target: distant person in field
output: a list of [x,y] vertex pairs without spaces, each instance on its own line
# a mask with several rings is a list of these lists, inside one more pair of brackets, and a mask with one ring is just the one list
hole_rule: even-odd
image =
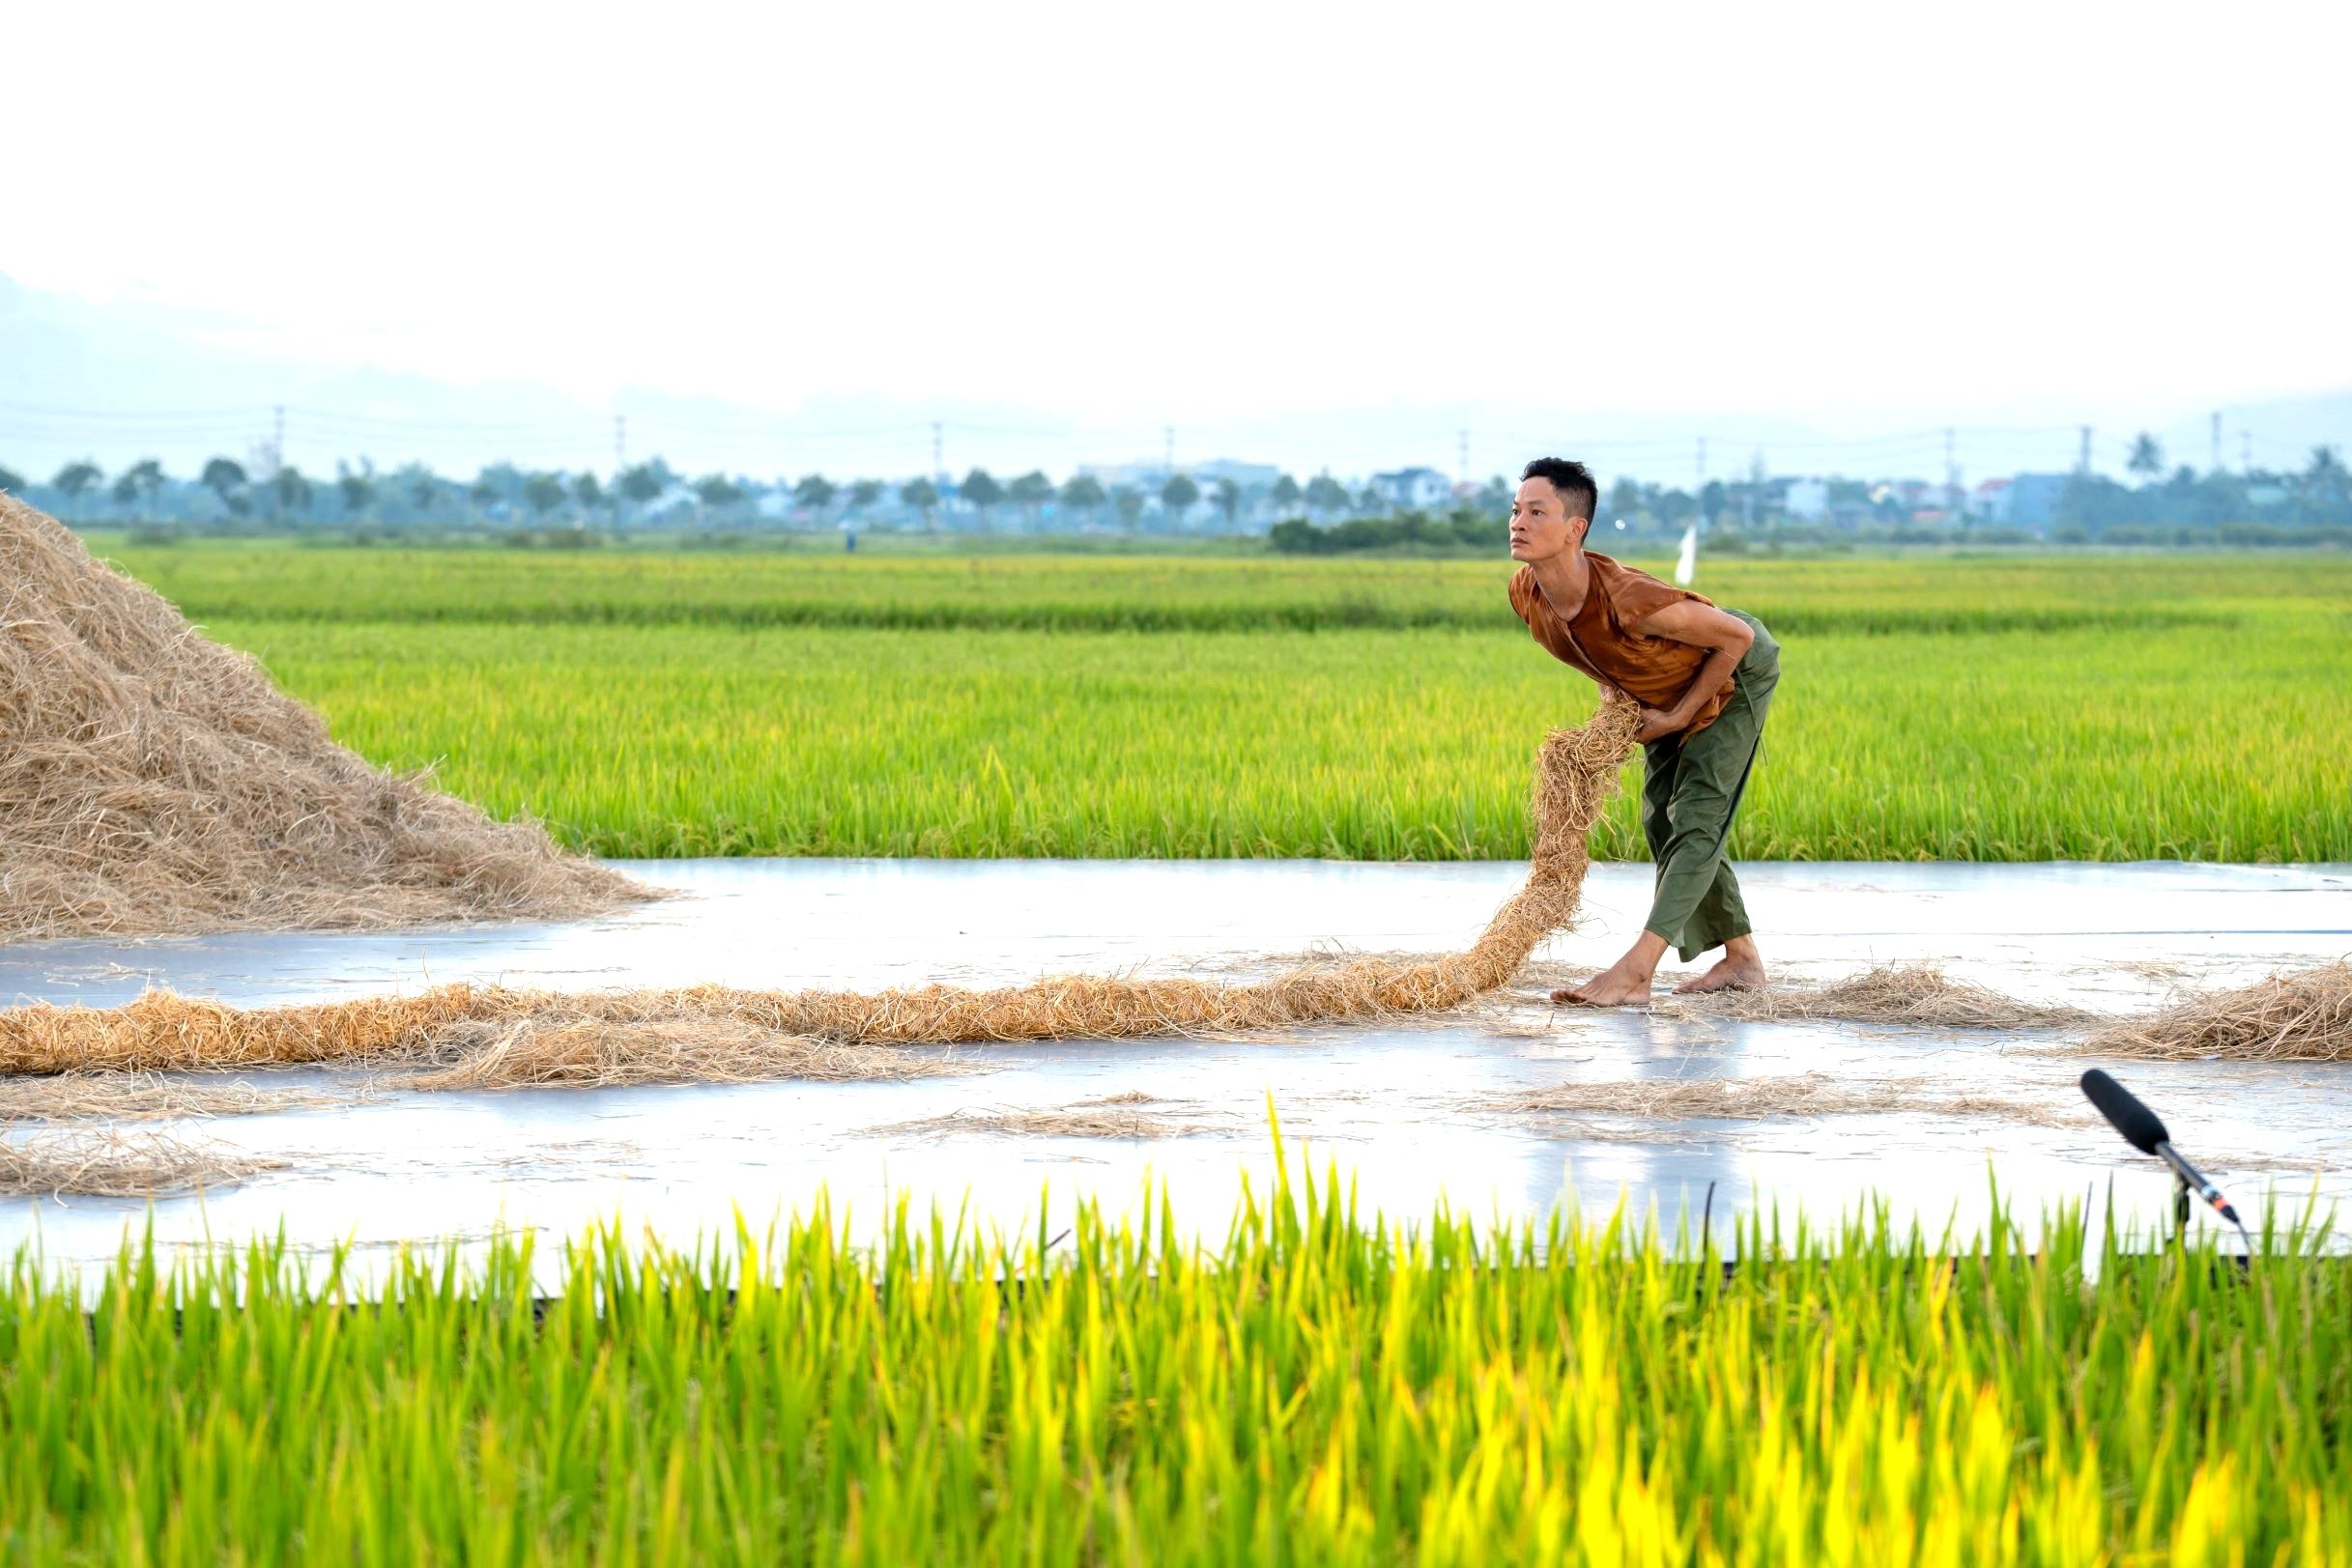
[[1687,963],[1720,946],[1724,955],[1712,967],[1677,986],[1682,992],[1763,987],[1767,976],[1724,846],[1752,769],[1778,671],[1777,644],[1759,621],[1584,548],[1599,496],[1594,478],[1582,463],[1548,457],[1528,464],[1508,523],[1510,555],[1522,564],[1508,584],[1511,606],[1546,651],[1599,683],[1604,695],[1626,698],[1640,705],[1646,770],[1640,819],[1656,867],[1654,898],[1644,931],[1613,966],[1581,985],[1552,993],[1555,1002],[1609,1007],[1648,1003],[1657,962],[1670,947]]

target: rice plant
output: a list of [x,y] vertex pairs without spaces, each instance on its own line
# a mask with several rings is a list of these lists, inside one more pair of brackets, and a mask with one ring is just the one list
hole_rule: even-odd
[[59,1279],[20,1253],[0,1291],[0,1554],[12,1562],[567,1562],[2309,1563],[2352,1562],[2352,1277],[2320,1225],[2266,1221],[2250,1269],[2205,1250],[2152,1250],[2069,1211],[2046,1218],[2034,1252],[2009,1213],[1965,1243],[1894,1229],[1877,1208],[1829,1234],[1758,1215],[1742,1226],[1729,1270],[1713,1245],[1616,1218],[1481,1226],[1444,1211],[1411,1226],[1362,1213],[1334,1177],[1247,1198],[1221,1241],[1184,1240],[1163,1199],[1122,1220],[1087,1209],[1067,1237],[993,1235],[901,1205],[869,1244],[832,1209],[682,1251],[599,1230],[566,1249],[556,1295],[538,1297],[530,1238],[400,1254],[368,1288],[350,1250],[307,1265],[279,1241],[171,1260],[131,1243],[95,1279]]

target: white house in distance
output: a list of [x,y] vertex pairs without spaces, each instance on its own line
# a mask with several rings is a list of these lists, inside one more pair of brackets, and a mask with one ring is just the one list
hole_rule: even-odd
[[1984,480],[1975,487],[1968,499],[1967,512],[1973,520],[1993,524],[2005,524],[2010,521],[2013,484],[2011,479],[2004,477]]
[[2065,474],[2024,473],[2009,478],[1990,479],[1979,484],[1969,498],[1968,510],[1971,519],[1989,524],[2039,528],[2051,523],[2070,477]]
[[1791,520],[1803,522],[1819,522],[1827,516],[1829,508],[1827,482],[1818,478],[1790,479],[1786,484],[1784,511]]
[[1445,474],[1426,467],[1415,467],[1396,470],[1372,474],[1370,485],[1388,505],[1400,510],[1430,510],[1446,506],[1453,497],[1453,481]]

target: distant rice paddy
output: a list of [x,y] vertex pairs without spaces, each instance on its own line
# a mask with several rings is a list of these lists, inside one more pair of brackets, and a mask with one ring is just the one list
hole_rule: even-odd
[[[204,541],[173,549],[142,549],[109,537],[93,542],[199,618],[353,622],[719,626],[1163,632],[1517,627],[1501,593],[1510,561],[1396,557],[1313,558],[1184,555],[694,552],[651,550],[367,549]],[[2352,560],[2270,555],[2239,557],[2025,556],[1974,558],[1707,558],[1701,587],[1765,618],[1780,634],[1913,635],[2218,625],[2269,602],[2352,593]],[[1663,575],[1671,561],[1634,561]]]
[[[1526,853],[1528,766],[1542,729],[1588,713],[1592,686],[1536,650],[1502,603],[1507,563],[1145,556],[862,556],[315,549],[257,545],[114,553],[328,715],[339,738],[395,768],[437,764],[443,784],[502,813],[533,813],[569,841],[608,855],[1312,856],[1381,859],[1512,858]],[[2352,560],[2269,557],[1704,560],[1701,587],[1767,620],[1784,644],[1784,677],[1734,853],[1750,858],[2348,860],[2352,837]],[[1642,856],[1630,797],[1602,825],[1596,853]]]

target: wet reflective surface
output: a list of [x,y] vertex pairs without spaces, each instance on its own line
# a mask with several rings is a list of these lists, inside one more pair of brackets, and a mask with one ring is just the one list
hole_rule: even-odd
[[[1242,1187],[1270,1174],[1269,1105],[1294,1155],[1339,1165],[1364,1205],[1409,1220],[1443,1199],[1477,1214],[1539,1214],[1556,1203],[1710,1212],[1719,1231],[1759,1203],[1833,1217],[1874,1193],[1934,1229],[1981,1225],[1993,1178],[2022,1211],[2086,1195],[2150,1221],[2166,1206],[2167,1179],[2082,1108],[2064,1035],[1967,1033],[1556,1010],[1529,1001],[1471,1017],[1251,1041],[1067,1042],[949,1052],[978,1073],[909,1081],[391,1095],[360,1105],[174,1125],[291,1162],[242,1186],[155,1204],[156,1235],[172,1245],[285,1230],[301,1246],[478,1235],[500,1223],[566,1235],[616,1213],[679,1240],[808,1205],[821,1186],[865,1228],[902,1196],[1022,1229],[1088,1195],[1125,1211],[1156,1176],[1189,1222],[1220,1231]],[[686,895],[600,922],[362,935],[258,935],[141,943],[57,942],[0,949],[0,997],[111,1005],[152,984],[249,1004],[401,990],[461,979],[562,988],[721,983],[751,986],[998,984],[1071,970],[1242,973],[1270,955],[1332,950],[1431,952],[1463,946],[1524,873],[1518,865],[737,861],[646,863],[630,869]],[[2147,1006],[2178,987],[2231,984],[2352,952],[2352,867],[1770,865],[1741,870],[1768,960],[1789,975],[1823,980],[1891,960],[1925,959],[2011,994],[2113,1012]],[[2108,1063],[2168,1121],[2178,1143],[2247,1205],[2352,1195],[2352,1067]],[[1497,1097],[1561,1083],[1799,1074],[2022,1101],[2053,1124],[1935,1112],[1679,1121],[1497,1110]],[[1151,1097],[1139,1109],[1195,1130],[1160,1138],[1041,1137],[903,1126],[955,1112],[1055,1108],[1116,1094]],[[0,1198],[0,1251],[30,1240],[55,1261],[101,1258],[149,1214],[144,1202]],[[1646,913],[1649,867],[1596,867],[1582,931],[1554,940],[1548,958],[1593,966],[1615,957]],[[271,1084],[347,1083],[352,1073],[254,1074]]]

